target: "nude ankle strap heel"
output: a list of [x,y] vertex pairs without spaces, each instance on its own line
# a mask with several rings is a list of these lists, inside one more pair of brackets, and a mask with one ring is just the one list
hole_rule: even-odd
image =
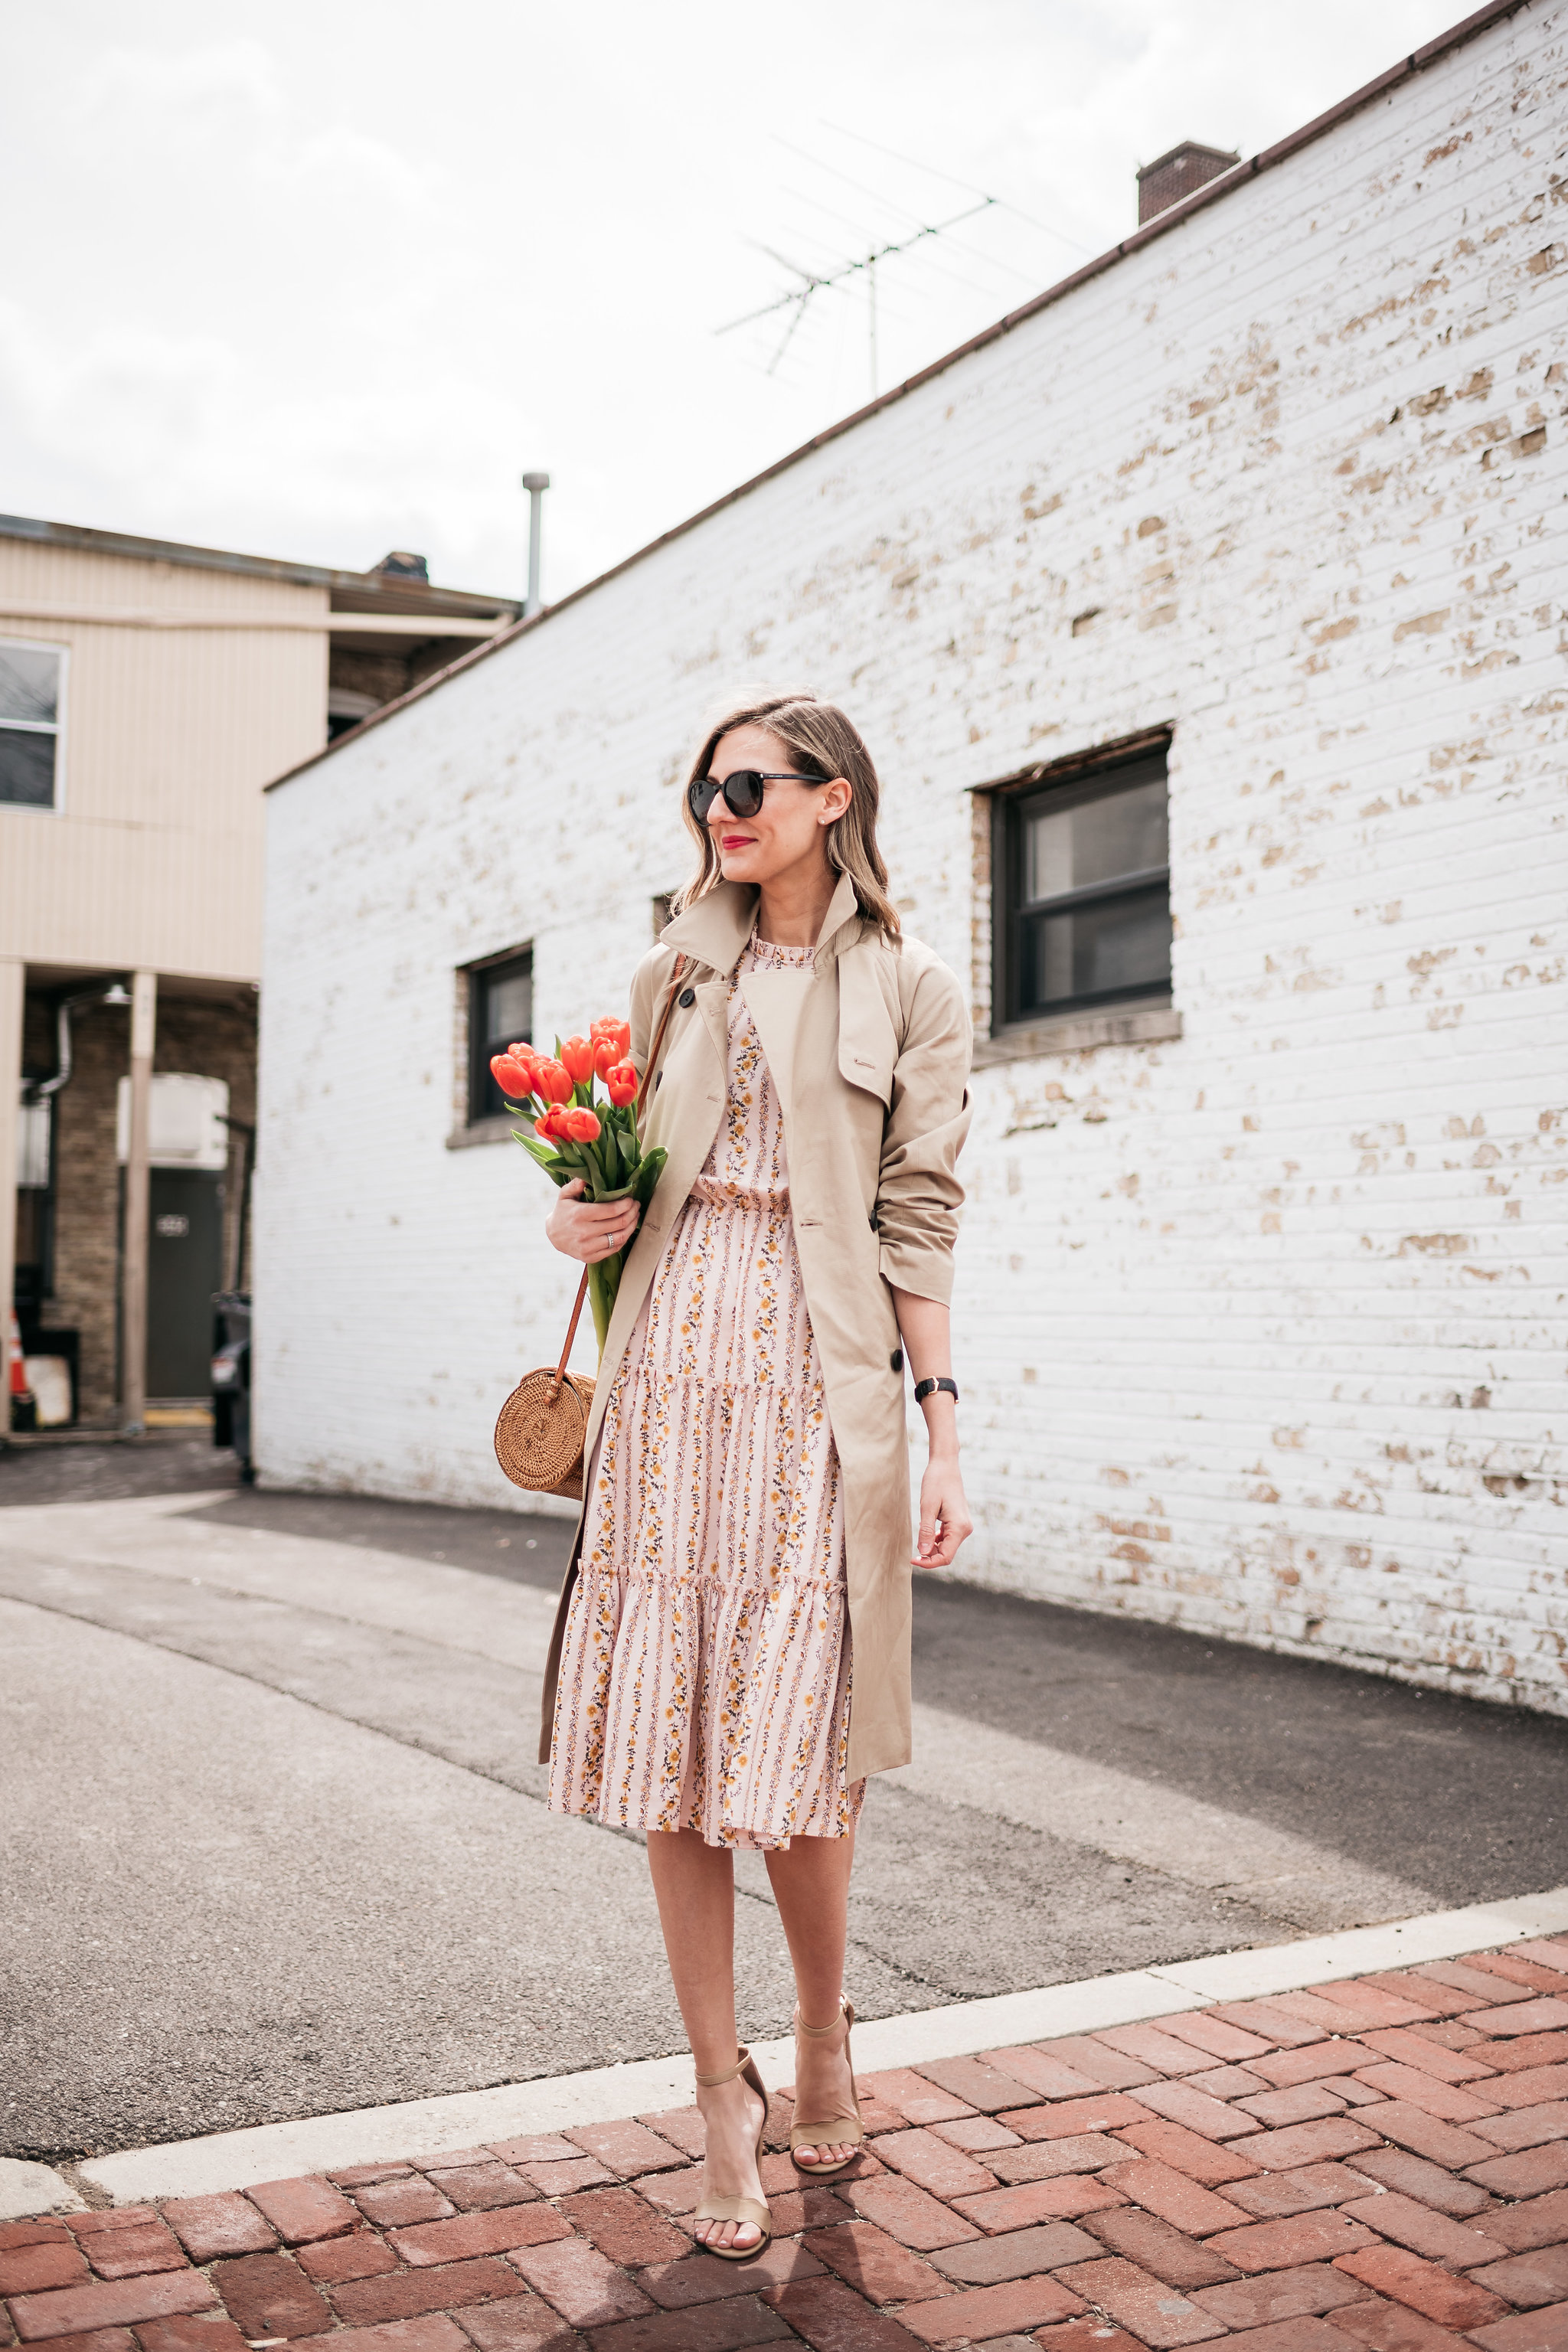
[[[706,2197],[699,2203],[693,2221],[718,2221],[750,2224],[761,2232],[757,2244],[742,2247],[708,2244],[703,2249],[717,2258],[736,2263],[756,2258],[772,2241],[772,2214],[768,2204],[745,2197]],[[768,2116],[768,2095],[749,2049],[740,2047],[735,2064],[712,2075],[696,2074],[695,2079],[699,2087],[715,2087],[739,2077],[762,2098],[763,2116],[757,2136],[756,2151],[760,2168]]]
[[849,2145],[855,2149],[864,2143],[865,2135],[850,2056],[850,2032],[856,2018],[853,2006],[842,2000],[839,2016],[829,2025],[816,2028],[805,2023],[796,2007],[795,2021],[796,2030],[810,2039],[825,2039],[844,2030],[844,2055],[850,2065],[853,2114],[791,2124],[790,2152],[797,2169],[808,2178],[825,2178],[839,2173],[856,2159],[853,2153],[830,2164],[803,2163],[796,2150],[805,2146]]

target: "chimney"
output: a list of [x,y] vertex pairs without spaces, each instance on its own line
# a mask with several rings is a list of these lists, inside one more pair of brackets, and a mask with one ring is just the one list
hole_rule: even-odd
[[1148,165],[1137,169],[1140,227],[1237,164],[1241,160],[1238,152],[1220,150],[1186,140]]
[[373,574],[399,579],[407,579],[428,584],[428,571],[426,560],[422,554],[394,550],[372,568]]

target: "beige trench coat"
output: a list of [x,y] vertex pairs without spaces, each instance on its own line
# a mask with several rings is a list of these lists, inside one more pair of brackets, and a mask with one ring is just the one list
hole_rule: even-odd
[[[794,1040],[793,1111],[784,1108],[793,1224],[843,1478],[853,1678],[847,1769],[850,1780],[907,1762],[910,1758],[910,1515],[903,1363],[891,1286],[948,1303],[962,1188],[954,1166],[967,1130],[972,1028],[959,982],[931,950],[910,940],[896,949],[859,916],[851,884],[841,877],[826,917]],[[668,1236],[711,1148],[726,1100],[728,983],[752,929],[756,894],[750,887],[723,883],[668,927],[633,980],[632,1055],[642,1067],[679,953],[687,958],[643,1134],[670,1155],[626,1262],[597,1381],[584,1452],[591,1463],[613,1382]],[[540,1761],[548,1761],[563,1638],[583,1532],[582,1518],[557,1612],[545,1679]]]

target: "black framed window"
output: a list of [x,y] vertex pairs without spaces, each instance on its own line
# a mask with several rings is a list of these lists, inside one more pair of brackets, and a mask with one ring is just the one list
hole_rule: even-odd
[[471,1123],[505,1115],[506,1104],[489,1072],[489,1059],[511,1043],[532,1043],[532,994],[531,950],[523,950],[472,970],[469,974],[469,1045],[468,1117]]
[[1003,795],[998,801],[997,1025],[1047,1019],[1168,992],[1171,981],[1167,771],[1163,750]]
[[61,649],[23,641],[0,640],[0,803],[45,809],[54,808],[57,802],[64,656]]

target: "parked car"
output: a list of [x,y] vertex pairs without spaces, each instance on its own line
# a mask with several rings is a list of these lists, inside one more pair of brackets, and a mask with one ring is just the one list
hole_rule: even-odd
[[234,1450],[238,1460],[241,1480],[246,1486],[254,1482],[250,1427],[251,1301],[249,1294],[237,1292],[214,1295],[215,1330],[211,1368],[214,1444]]

